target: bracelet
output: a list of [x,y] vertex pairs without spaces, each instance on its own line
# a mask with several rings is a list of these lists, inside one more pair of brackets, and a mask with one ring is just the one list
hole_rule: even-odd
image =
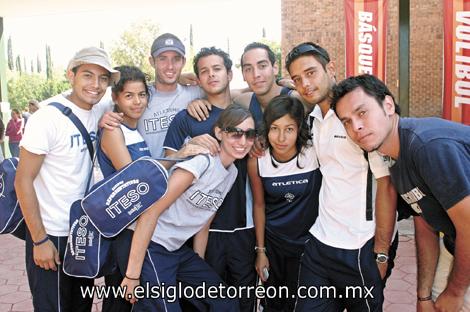
[[128,276],[126,275],[128,274],[125,274],[125,278],[128,278],[126,279],[137,281],[141,279],[139,278],[132,278]]
[[261,247],[255,246],[255,252],[260,253],[265,253],[266,251],[266,247]]
[[44,238],[41,240],[37,242],[32,241],[34,242],[32,242],[34,246],[38,246],[48,241],[49,239],[48,235],[46,235],[45,238]]
[[419,297],[418,295],[417,300],[420,301],[428,301],[432,300],[432,295],[430,295],[426,297]]

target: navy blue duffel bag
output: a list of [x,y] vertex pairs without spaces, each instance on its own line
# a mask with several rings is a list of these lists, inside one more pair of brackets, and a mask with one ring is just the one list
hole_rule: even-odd
[[165,168],[157,161],[149,157],[143,157],[134,161],[122,169],[93,186],[90,192],[85,196],[81,202],[82,207],[86,214],[89,216],[90,220],[103,236],[107,238],[114,237],[138,218],[141,214],[166,193],[168,174]]

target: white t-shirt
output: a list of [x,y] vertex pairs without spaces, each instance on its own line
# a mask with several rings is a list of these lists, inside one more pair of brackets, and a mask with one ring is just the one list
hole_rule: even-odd
[[[357,249],[375,235],[375,212],[373,220],[367,221],[366,216],[367,179],[368,165],[361,148],[354,143],[348,136],[344,127],[334,112],[331,108],[323,118],[320,108],[317,104],[310,115],[314,117],[312,131],[314,144],[323,177],[319,198],[319,214],[317,219],[310,231],[318,240],[332,247],[346,249]],[[378,153],[369,153],[370,166],[375,179],[389,175],[388,165]],[[373,192],[373,206],[375,211],[375,192]]]
[[[44,161],[33,183],[38,200],[40,212],[46,232],[54,236],[67,236],[69,229],[69,212],[71,204],[84,196],[87,179],[91,168],[91,161],[87,146],[79,131],[69,118],[63,115],[61,111],[54,107],[46,105],[31,116],[27,124],[23,138],[20,145],[32,154],[45,155]],[[95,105],[91,110],[83,110],[61,95],[46,100],[46,104],[55,101],[70,108],[83,124],[88,131],[92,140],[95,141],[98,122],[104,111],[109,108],[108,103]]]
[[179,249],[188,239],[201,230],[208,221],[217,211],[234,182],[237,175],[237,169],[233,163],[226,169],[222,164],[218,156],[212,156],[198,155],[190,160],[178,163],[173,167],[184,169],[192,173],[195,177],[192,185],[167,209],[162,213],[158,220],[157,225],[151,240],[163,246],[168,250],[173,251]]

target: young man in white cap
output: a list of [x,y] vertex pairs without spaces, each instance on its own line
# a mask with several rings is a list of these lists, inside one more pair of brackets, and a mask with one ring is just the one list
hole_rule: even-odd
[[[57,108],[47,105],[30,117],[21,143],[20,159],[15,182],[16,191],[28,230],[26,236],[26,268],[35,311],[91,311],[93,298],[83,298],[80,287],[93,285],[93,280],[73,277],[64,274],[61,267],[69,229],[69,212],[71,204],[76,200],[83,197],[88,177],[92,164],[86,143],[77,127]],[[54,96],[53,100],[71,109],[85,127],[93,142],[96,136],[98,121],[107,107],[98,104],[111,82],[119,80],[119,72],[112,69],[107,53],[100,48],[90,47],[78,51],[68,65],[67,75],[72,87],[71,94]]]

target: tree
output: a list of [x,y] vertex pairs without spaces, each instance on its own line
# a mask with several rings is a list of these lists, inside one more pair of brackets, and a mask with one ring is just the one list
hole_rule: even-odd
[[37,67],[37,73],[41,73],[42,71],[41,61],[40,60],[39,55],[37,55],[37,65],[36,63]]
[[13,53],[12,50],[12,44],[11,35],[8,40],[8,48],[7,46],[8,52],[7,51],[8,57],[8,68],[13,71],[14,69]]
[[99,48],[100,47],[102,49],[104,49],[104,45],[103,41],[100,40]]
[[114,63],[120,65],[131,65],[139,67],[143,72],[149,75],[150,79],[154,79],[154,70],[149,63],[148,58],[150,55],[150,49],[153,42],[159,33],[159,26],[149,21],[141,21],[143,22],[133,24],[127,29],[123,33],[116,42],[112,43],[111,54]]
[[265,44],[269,46],[276,56],[277,63],[279,68],[278,72],[278,76],[282,76],[282,57],[281,46],[279,42],[267,40],[266,38],[262,38],[260,41]]
[[190,48],[193,48],[193,31],[192,24],[190,24],[190,37],[189,35],[190,41]]
[[19,55],[17,55],[16,60],[16,69],[19,73],[20,75],[22,74],[22,70],[21,59]]
[[46,76],[48,80],[51,79],[52,79],[52,63],[50,50],[50,46],[46,45]]
[[185,72],[193,72],[193,60],[195,55],[194,48],[193,43],[194,45],[193,36],[193,29],[192,24],[190,24],[189,35],[189,51],[186,51],[186,61],[185,66],[184,66],[182,71]]
[[31,68],[31,73],[34,73],[34,63],[32,59],[31,61],[31,65],[30,70]]
[[60,79],[55,78],[49,79],[37,74],[25,75],[18,76],[9,80],[7,84],[9,99],[12,108],[24,109],[30,99],[36,99],[40,101],[44,100],[62,92],[70,88],[70,84],[64,78]]

